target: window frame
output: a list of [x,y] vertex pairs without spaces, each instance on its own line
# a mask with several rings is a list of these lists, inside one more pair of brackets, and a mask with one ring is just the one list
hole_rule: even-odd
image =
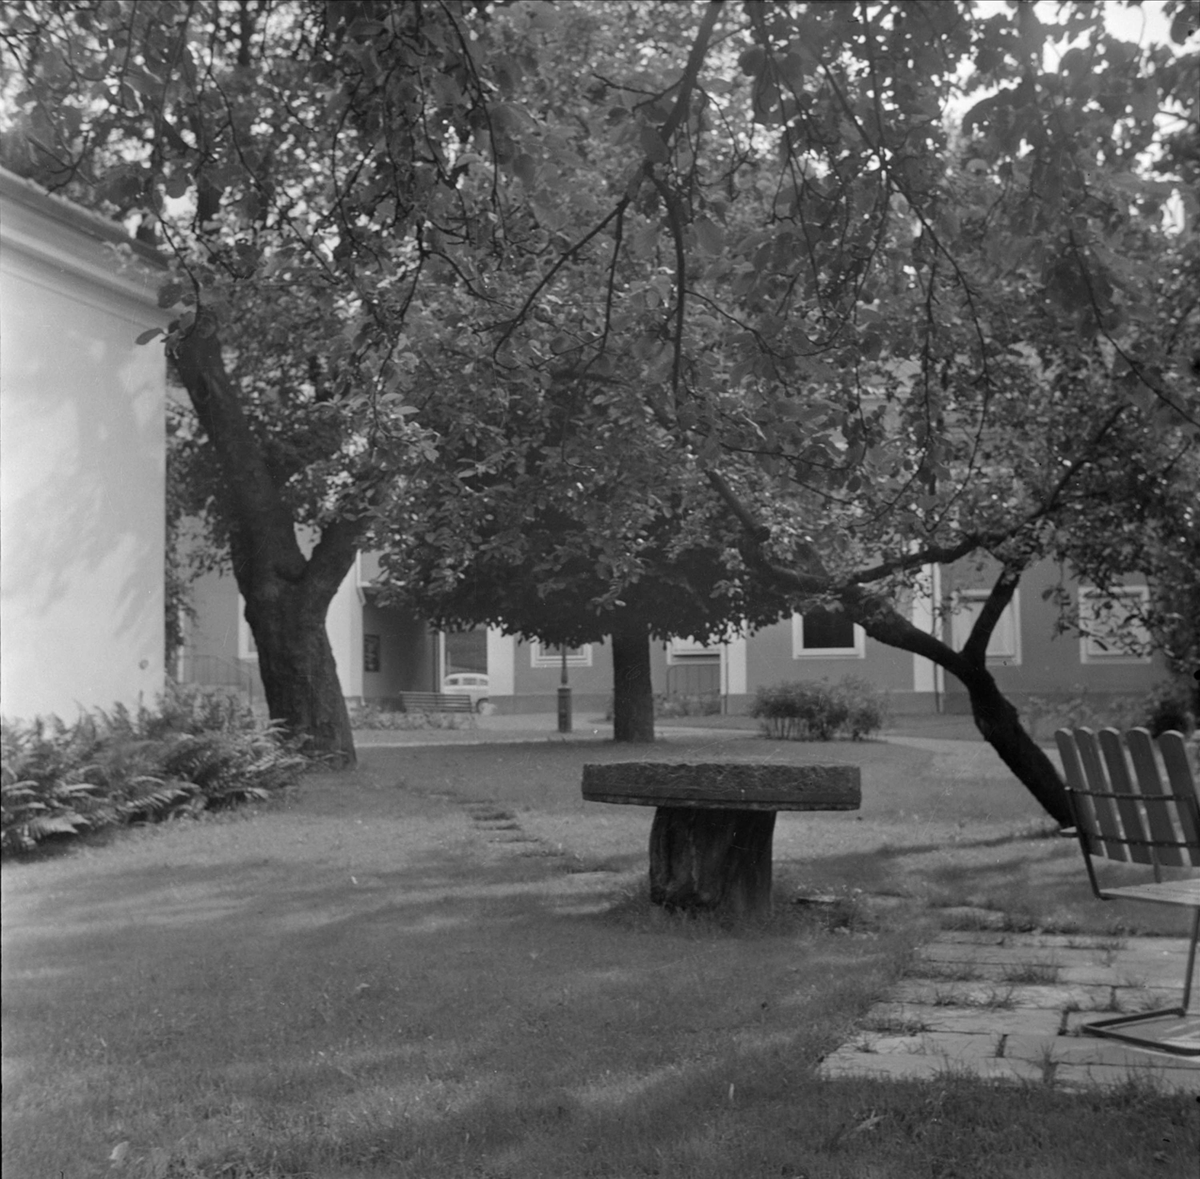
[[[538,640],[530,640],[530,667],[536,669],[562,668],[562,654],[557,651],[551,654],[544,653],[552,649],[546,647]],[[567,654],[566,667],[593,667],[593,645],[589,643],[576,649],[577,654]]]
[[720,641],[713,642],[705,646],[693,639],[684,639],[672,637],[666,645],[668,666],[687,664],[716,663],[722,660],[725,644]]
[[802,613],[794,612],[792,616],[792,659],[856,659],[860,660],[865,658],[865,632],[857,623],[852,623],[854,643],[852,647],[820,648],[805,648],[803,642],[804,633]]
[[[1137,654],[1126,650],[1108,651],[1090,649],[1090,645],[1099,641],[1085,631],[1090,618],[1085,616],[1085,602],[1088,598],[1101,597],[1137,597],[1143,603],[1149,602],[1150,587],[1136,585],[1113,587],[1111,594],[1103,594],[1094,586],[1081,584],[1078,590],[1076,608],[1077,623],[1079,627],[1080,661],[1083,665],[1150,664],[1153,660],[1152,637],[1139,622],[1136,627],[1145,635],[1145,645],[1150,648],[1145,654]],[[1095,614],[1091,612],[1090,620],[1095,622]]]
[[[1003,666],[1020,666],[1022,662],[1022,645],[1020,591],[1019,587],[1006,605],[989,638],[989,649],[996,638],[1001,624],[1007,615],[1010,620],[1013,639],[1011,653],[987,651],[985,658],[987,664]],[[969,617],[957,607],[951,617],[951,636],[954,649],[960,651],[970,632],[970,625],[960,634],[960,621]],[[981,606],[991,594],[991,590],[986,588],[959,588],[954,591],[956,606],[965,601],[977,603]]]

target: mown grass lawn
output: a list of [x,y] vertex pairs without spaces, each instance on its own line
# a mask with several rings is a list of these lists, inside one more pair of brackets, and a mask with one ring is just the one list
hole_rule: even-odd
[[[1091,900],[1074,845],[1045,835],[1036,807],[979,744],[948,755],[887,743],[792,745],[713,735],[633,750],[589,742],[366,750],[355,774],[309,777],[288,802],[258,812],[128,834],[60,856],[3,866],[5,1031],[3,1160],[7,1179],[104,1176],[251,1177],[722,1177],[1042,1176],[1052,1178],[1195,1175],[1197,1118],[1193,1101],[1136,1090],[1082,1095],[950,1078],[926,1085],[814,1079],[820,1057],[838,1045],[949,906],[1001,908],[1015,924],[1082,930],[1158,929],[1154,910],[1113,909]],[[673,920],[648,905],[643,882],[651,810],[581,803],[578,782],[584,761],[633,757],[852,760],[864,768],[864,805],[860,814],[781,815],[776,838],[776,917],[763,927],[729,929],[712,920]],[[844,901],[818,910],[790,903],[797,894],[833,893]]]

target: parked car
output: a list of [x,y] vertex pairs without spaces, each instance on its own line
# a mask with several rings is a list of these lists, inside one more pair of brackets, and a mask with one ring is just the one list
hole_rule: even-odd
[[447,694],[470,695],[474,707],[478,712],[488,700],[489,692],[489,679],[487,675],[476,673],[454,673],[444,677],[442,683],[442,692]]

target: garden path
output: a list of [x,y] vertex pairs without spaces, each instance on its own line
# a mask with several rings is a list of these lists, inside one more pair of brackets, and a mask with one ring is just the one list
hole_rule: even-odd
[[1177,1002],[1187,949],[1186,939],[1147,937],[1110,938],[996,931],[944,931],[919,951],[912,972],[868,1012],[855,1036],[823,1060],[818,1074],[825,1077],[866,1076],[912,1079],[958,1073],[1071,1088],[1119,1085],[1139,1081],[1169,1090],[1200,1093],[1200,1059],[1147,1051],[1082,1034],[1080,1027],[1102,1011],[1138,1010]]

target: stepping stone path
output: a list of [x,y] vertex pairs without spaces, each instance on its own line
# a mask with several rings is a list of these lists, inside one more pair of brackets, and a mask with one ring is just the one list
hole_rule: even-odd
[[1200,1059],[1147,1051],[1081,1033],[1079,1026],[1108,1012],[1143,1010],[1178,1003],[1188,947],[1185,939],[1040,935],[985,931],[947,932],[920,949],[912,972],[867,1013],[856,1036],[824,1059],[817,1072],[822,1077],[873,1076],[900,1079],[932,1078],[949,1073],[1075,1088],[1114,1085],[1140,1079],[1161,1089],[1200,1093]]

